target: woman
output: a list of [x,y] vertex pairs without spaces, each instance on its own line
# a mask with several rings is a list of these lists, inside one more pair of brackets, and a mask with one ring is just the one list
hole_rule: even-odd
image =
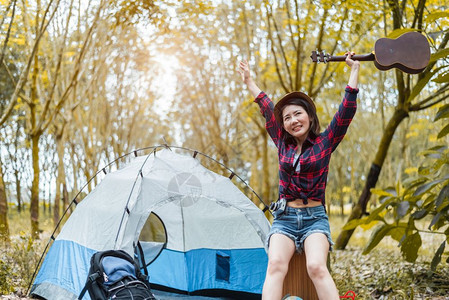
[[[344,136],[356,110],[357,86],[360,63],[352,59],[353,52],[347,52],[346,64],[351,68],[349,82],[345,89],[345,95],[335,116],[325,131],[321,133],[315,105],[309,96],[300,92],[293,92],[283,96],[275,106],[265,93],[260,90],[251,77],[248,62],[242,61],[239,65],[239,72],[266,120],[266,129],[278,149],[279,163],[279,209],[273,211],[274,219],[268,238],[268,267],[262,295],[262,299],[271,300],[282,298],[283,281],[287,272],[289,262],[295,251],[300,253],[305,252],[307,271],[316,289],[319,299],[339,299],[338,291],[326,265],[328,253],[333,243],[331,239],[329,223],[325,208],[325,190],[330,156]],[[286,204],[284,210],[282,203]]]

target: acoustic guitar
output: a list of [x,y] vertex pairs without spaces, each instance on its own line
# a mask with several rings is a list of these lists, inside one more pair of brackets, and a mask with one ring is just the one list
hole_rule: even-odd
[[[430,48],[426,37],[418,32],[407,32],[395,39],[386,38],[382,38],[376,41],[373,53],[362,55],[356,55],[352,56],[352,60],[367,61],[374,61],[374,65],[380,70],[384,71],[393,68],[397,68],[409,74],[416,74],[422,72],[428,64],[430,59]],[[321,62],[325,63],[335,61],[345,61],[346,56],[332,56],[324,52],[312,51],[311,60],[317,63]]]

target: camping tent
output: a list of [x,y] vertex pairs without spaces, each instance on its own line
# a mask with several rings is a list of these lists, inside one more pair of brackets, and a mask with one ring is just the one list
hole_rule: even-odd
[[[126,166],[105,176],[101,183],[80,202],[50,247],[31,288],[31,295],[42,297],[46,299],[76,299],[86,280],[91,256],[97,251],[112,249],[122,249],[133,255],[139,239],[142,245],[145,262],[152,261],[148,268],[151,284],[155,287],[190,294],[230,294],[238,298],[260,295],[267,265],[267,258],[264,242],[269,229],[269,223],[262,211],[241,192],[228,177],[221,176],[204,167],[195,156],[179,154],[167,148],[147,155],[136,157]],[[142,240],[144,227],[148,227],[150,213],[161,222],[166,240],[160,243],[150,240]]]

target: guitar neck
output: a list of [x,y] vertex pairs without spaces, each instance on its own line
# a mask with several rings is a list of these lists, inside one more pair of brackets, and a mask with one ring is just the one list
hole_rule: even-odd
[[[353,55],[352,58],[353,60],[362,61],[373,61],[375,60],[375,56],[374,53],[369,53],[371,54],[359,55]],[[328,61],[345,61],[347,56],[329,56],[328,59]]]

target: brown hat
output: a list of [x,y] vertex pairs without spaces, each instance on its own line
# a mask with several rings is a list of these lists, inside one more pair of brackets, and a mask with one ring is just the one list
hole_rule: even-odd
[[302,99],[308,102],[311,106],[315,113],[316,113],[316,107],[313,100],[306,94],[301,92],[296,91],[287,94],[282,97],[276,104],[274,108],[274,112],[276,120],[279,124],[283,124],[282,119],[282,110],[284,106],[289,104],[289,100],[294,99]]

